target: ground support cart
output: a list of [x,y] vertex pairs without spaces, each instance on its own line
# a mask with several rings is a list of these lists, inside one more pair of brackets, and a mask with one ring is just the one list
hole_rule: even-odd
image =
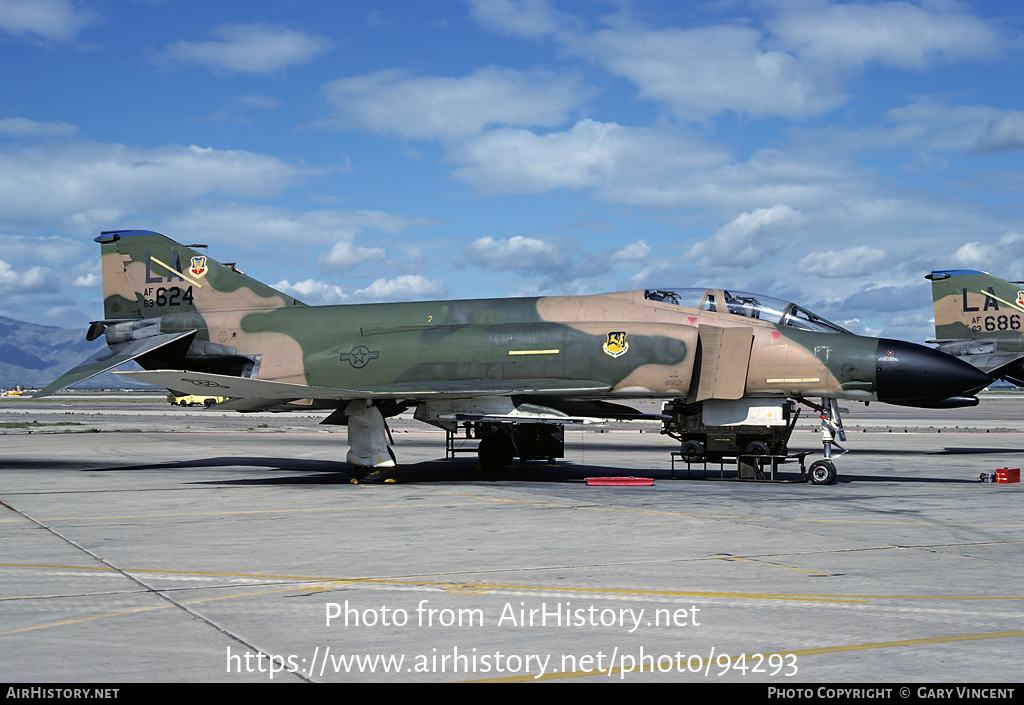
[[[808,482],[808,477],[805,465],[805,459],[812,451],[803,451],[791,454],[748,454],[732,456],[728,455],[719,455],[712,459],[705,456],[696,457],[680,451],[671,452],[671,479],[692,479],[691,474],[695,470],[702,473],[699,479],[708,480],[717,480],[734,479],[742,481],[775,482],[783,483],[792,482]],[[797,460],[800,467],[800,479],[780,479],[779,474],[779,466],[788,460]],[[738,473],[735,478],[726,478],[724,469],[726,464],[736,464]],[[676,473],[676,463],[686,463],[686,476],[677,478]],[[708,463],[719,465],[718,476],[709,476]]]
[[546,423],[499,423],[466,421],[461,423],[462,433],[446,431],[446,458],[454,458],[457,453],[478,453],[484,466],[501,467],[507,465],[517,458],[522,462],[530,460],[543,460],[552,463],[564,456],[564,430],[561,425]]

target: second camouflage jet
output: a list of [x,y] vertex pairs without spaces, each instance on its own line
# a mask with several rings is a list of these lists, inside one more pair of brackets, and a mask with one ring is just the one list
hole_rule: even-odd
[[997,378],[1005,379],[1017,385],[1024,385],[1024,283],[1007,281],[984,272],[972,270],[937,270],[926,276],[932,283],[936,338],[940,350],[960,358]]
[[842,431],[835,400],[878,401],[911,406],[948,407],[978,403],[974,395],[993,378],[949,355],[904,341],[858,336],[790,302],[722,289],[661,288],[595,295],[319,306],[309,306],[201,253],[202,245],[182,245],[156,232],[128,230],[100,234],[105,317],[92,323],[87,338],[105,336],[108,347],[38,392],[40,397],[133,359],[146,371],[123,374],[164,387],[180,395],[201,393],[229,398],[217,407],[245,411],[334,410],[324,422],[346,424],[350,446],[347,457],[362,478],[383,481],[395,465],[385,418],[415,407],[415,418],[453,432],[469,421],[486,431],[478,450],[483,465],[501,465],[553,440],[550,428],[583,420],[638,417],[622,400],[661,399],[683,406],[699,404],[722,425],[743,425],[759,414],[771,418],[784,400],[820,398],[826,457],[811,467],[810,481],[829,484],[836,476],[830,456],[833,431]]

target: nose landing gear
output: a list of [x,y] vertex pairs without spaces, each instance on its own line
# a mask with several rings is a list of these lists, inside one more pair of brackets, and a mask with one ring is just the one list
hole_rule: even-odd
[[[836,443],[836,436],[845,443],[846,439],[840,414],[839,407],[835,399],[823,398],[820,406],[803,399],[799,399],[803,403],[819,412],[822,435],[823,450],[824,458],[813,463],[808,470],[808,479],[811,484],[822,485],[829,485],[835,482],[837,475],[837,471],[832,457],[839,457],[848,451]],[[833,456],[833,447],[840,451],[837,455]]]

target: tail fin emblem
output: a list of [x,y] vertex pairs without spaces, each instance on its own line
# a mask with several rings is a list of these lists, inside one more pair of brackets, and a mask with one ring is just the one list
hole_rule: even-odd
[[196,277],[203,277],[208,272],[207,261],[207,256],[195,256],[191,258],[191,266],[189,270],[189,273]]

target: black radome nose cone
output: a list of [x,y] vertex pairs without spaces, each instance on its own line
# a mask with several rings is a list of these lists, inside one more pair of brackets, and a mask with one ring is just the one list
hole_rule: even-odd
[[973,395],[993,382],[994,378],[975,367],[957,358],[934,349],[912,343],[889,339],[879,339],[876,358],[876,393],[879,400],[887,403],[922,406],[954,397],[963,397]]

